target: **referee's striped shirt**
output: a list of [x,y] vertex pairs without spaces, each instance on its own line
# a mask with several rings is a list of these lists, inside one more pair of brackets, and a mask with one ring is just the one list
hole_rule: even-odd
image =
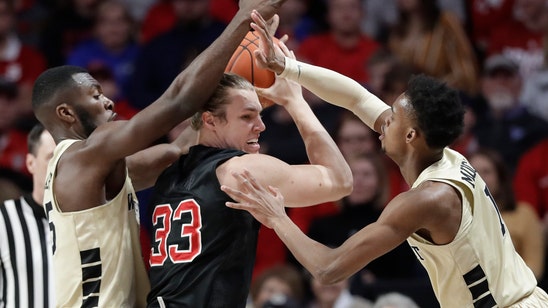
[[53,287],[51,255],[51,244],[49,238],[49,227],[43,207],[36,203],[29,194],[18,199],[5,201],[0,208],[0,307],[53,307]]

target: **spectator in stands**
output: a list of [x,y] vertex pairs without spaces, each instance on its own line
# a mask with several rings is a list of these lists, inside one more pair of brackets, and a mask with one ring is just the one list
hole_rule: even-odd
[[81,42],[92,37],[96,8],[101,0],[69,0],[65,1],[60,1],[50,14],[44,26],[40,35],[40,49],[46,57],[47,65],[49,67],[57,66],[65,64],[69,53]]
[[139,36],[139,42],[142,44],[146,44],[155,37],[168,31],[175,25],[177,18],[173,11],[172,0],[156,0],[147,10],[140,25]]
[[281,8],[278,14],[280,17],[280,23],[277,32],[277,37],[281,37],[284,35],[288,35],[288,41],[285,43],[290,50],[297,50],[301,42],[309,36],[319,30],[319,25],[308,15],[310,0],[287,0]]
[[419,306],[409,297],[403,294],[394,292],[390,292],[382,295],[377,298],[372,308],[419,308]]
[[[42,54],[37,50],[30,46],[23,43],[15,30],[16,30],[16,15],[14,9],[14,1],[8,0],[0,0],[0,76],[3,80],[15,83],[17,84],[19,95],[17,98],[17,102],[18,117],[28,118],[33,117],[31,103],[31,92],[33,84],[38,75],[46,68],[45,60]],[[28,128],[29,131],[32,124]]]
[[172,11],[177,15],[177,23],[171,30],[156,37],[142,47],[138,56],[133,77],[130,84],[129,101],[134,108],[141,109],[145,107],[160,96],[178,73],[188,65],[194,58],[217,38],[225,28],[226,24],[212,19],[209,14],[209,0],[194,0],[188,1],[184,0],[171,0]]
[[299,58],[305,62],[332,69],[365,85],[369,80],[366,68],[367,61],[380,46],[380,44],[363,33],[360,26],[361,20],[363,17],[363,8],[360,0],[327,0],[327,6],[326,19],[329,26],[329,30],[323,33],[312,35],[302,41],[296,52]]
[[520,95],[522,88],[522,80],[517,63],[503,55],[493,55],[486,60],[481,80],[482,96],[487,102],[489,108],[486,115],[477,121],[476,133],[480,146],[492,148],[502,155],[512,174],[521,155],[527,150],[548,135],[548,123],[527,111],[520,101]]
[[134,22],[126,5],[117,0],[108,0],[99,4],[96,12],[93,37],[77,45],[74,49],[68,56],[67,64],[79,66],[86,68],[94,66],[103,66],[109,69],[112,73],[115,81],[119,90],[116,96],[108,96],[114,100],[127,99],[128,83],[134,71],[134,66],[138,51],[138,47],[134,37]]
[[321,284],[318,280],[311,276],[310,277],[310,286],[313,294],[312,298],[306,307],[309,308],[340,308],[344,307],[359,308],[372,308],[372,302],[360,296],[351,294],[349,288],[349,283],[348,279],[335,283],[327,285]]
[[[209,2],[209,11],[208,13],[212,19],[228,24],[238,9],[238,0],[158,0],[150,6],[145,15],[141,25],[140,34],[140,42],[144,44],[149,42],[153,38],[170,30],[176,25],[178,18],[176,13],[173,8],[174,1],[184,2],[199,1],[203,3]],[[188,7],[188,11],[192,12],[192,7]],[[180,5],[185,5],[181,3]]]
[[158,2],[157,0],[119,0],[126,6],[127,6],[132,17],[136,22],[138,24],[140,24],[145,17],[145,16],[150,8],[152,6]]
[[548,138],[546,138],[524,153],[520,158],[514,177],[513,183],[517,200],[525,202],[531,205],[536,210],[538,217],[545,220],[548,231],[548,154]]
[[382,100],[388,105],[392,105],[399,95],[407,89],[407,85],[408,81],[415,72],[414,68],[407,64],[400,61],[396,61],[388,70],[385,74],[383,83],[382,83],[378,97]]
[[40,32],[45,22],[49,16],[51,8],[54,4],[54,1],[36,0],[23,0],[19,1],[13,1],[15,10],[17,17],[16,26],[17,32],[22,42],[36,48],[39,46]]
[[[548,121],[548,50],[548,24],[544,27],[543,38],[543,58],[542,65],[532,72],[524,81],[524,85],[521,98],[523,103],[531,113],[535,114],[541,117],[546,121]],[[548,9],[546,13],[548,15]]]
[[523,202],[516,202],[512,186],[512,178],[509,173],[505,163],[502,158],[496,151],[489,149],[480,149],[468,157],[470,163],[479,174],[485,181],[490,193],[497,205],[505,224],[508,228],[513,243],[516,250],[531,269],[538,280],[542,277],[544,270],[544,239],[541,223],[533,207]]
[[25,165],[25,159],[27,152],[27,148],[26,133],[16,128],[15,125],[17,119],[18,113],[17,97],[19,91],[17,85],[13,82],[0,78],[0,168],[4,168],[14,173],[24,175],[30,179],[30,175]]
[[0,201],[17,198],[23,194],[32,190],[32,181],[30,174],[26,168],[25,160],[27,149],[27,142],[26,133],[16,128],[15,125],[17,119],[18,109],[17,101],[18,89],[17,85],[13,82],[4,79],[0,77]]
[[[517,201],[526,203],[534,208],[540,220],[542,221],[545,239],[548,239],[548,147],[548,137],[527,151],[521,156],[513,181]],[[548,289],[548,275],[545,273],[539,282],[539,286],[545,289]],[[548,263],[548,253],[545,253],[545,267]],[[545,249],[548,249],[548,240],[545,243]]]
[[543,35],[547,26],[548,18],[548,7],[545,0],[515,0],[513,8],[513,14],[511,19],[499,26],[494,27],[489,39],[489,48],[487,51],[487,56],[498,54],[502,54],[516,62],[518,65],[520,73],[524,79],[528,78],[533,71],[541,67],[543,60]]
[[460,153],[465,156],[467,156],[473,153],[479,149],[479,142],[476,133],[477,122],[480,114],[482,114],[481,110],[477,105],[477,100],[468,100],[462,99],[461,101],[465,110],[463,131],[460,136],[456,139],[450,147],[454,150]]
[[215,19],[228,24],[238,10],[238,0],[210,0],[210,6],[209,11],[211,16]]
[[[365,16],[362,20],[362,29],[371,37],[381,42],[386,42],[389,30],[398,21],[398,15],[397,0],[364,0],[363,4],[365,12]],[[467,18],[465,4],[463,0],[438,0],[438,3],[443,10],[449,11],[452,13],[464,24]]]
[[[304,282],[302,274],[294,266],[283,264],[285,265],[277,265],[269,268],[260,273],[253,282],[250,288],[250,301],[246,307],[251,308],[256,308],[277,307],[281,306],[289,308],[288,304],[294,307],[302,307],[304,296]],[[277,302],[279,306],[274,306]]]
[[441,10],[436,0],[410,0],[408,1],[398,1],[398,10],[399,16],[396,25],[391,29],[387,43],[390,50],[395,54],[405,63],[427,74],[445,81],[451,86],[472,96],[478,93],[478,66],[472,46],[464,30],[463,24],[452,13]]
[[515,0],[500,0],[496,1],[488,0],[467,0],[469,12],[467,23],[469,27],[469,35],[478,57],[481,64],[485,58],[485,55],[490,45],[491,33],[497,29],[503,27],[512,20],[513,8]]
[[391,52],[386,48],[381,48],[371,55],[367,62],[366,67],[369,77],[369,81],[365,85],[368,90],[378,96],[381,92],[386,79],[386,73],[394,67],[400,60]]

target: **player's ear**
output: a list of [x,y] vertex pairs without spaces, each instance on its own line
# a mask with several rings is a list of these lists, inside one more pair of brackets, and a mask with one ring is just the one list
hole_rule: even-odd
[[56,115],[64,122],[73,123],[77,121],[73,108],[69,105],[65,103],[62,103],[57,106],[55,110],[56,110]]
[[406,136],[406,143],[410,143],[415,139],[416,139],[418,133],[416,129],[412,128],[410,128],[407,133]]
[[202,113],[202,119],[203,125],[207,126],[210,128],[214,128],[215,126],[215,117],[211,112],[207,111],[206,111]]

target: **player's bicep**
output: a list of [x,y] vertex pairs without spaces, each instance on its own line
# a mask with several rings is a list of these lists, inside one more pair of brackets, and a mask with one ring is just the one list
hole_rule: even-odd
[[271,156],[260,154],[249,154],[240,157],[236,157],[231,159],[221,166],[217,171],[220,183],[229,186],[242,188],[240,182],[235,180],[230,173],[235,172],[241,172],[245,169],[249,170],[256,180],[263,185],[277,187],[284,196],[286,206],[291,207],[297,207],[308,206],[330,201],[334,201],[339,199],[344,196],[335,194],[333,188],[335,185],[330,180],[327,168],[316,165],[290,165],[278,159]]
[[336,201],[346,196],[340,188],[340,183],[334,183],[334,177],[330,175],[330,170],[324,166],[318,165],[294,165],[280,164],[275,168],[280,175],[274,179],[278,182],[271,185],[279,188],[284,197],[287,207],[298,207],[309,206],[331,201]]

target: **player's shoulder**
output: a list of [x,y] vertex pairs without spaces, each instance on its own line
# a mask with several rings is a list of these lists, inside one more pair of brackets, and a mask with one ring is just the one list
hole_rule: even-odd
[[394,198],[394,200],[403,203],[415,204],[418,207],[428,209],[433,208],[440,209],[440,204],[445,205],[453,205],[460,204],[460,198],[458,193],[454,187],[447,183],[439,181],[433,181],[429,180],[422,183],[418,186],[400,194]]
[[223,177],[233,178],[232,173],[240,173],[244,170],[249,170],[255,177],[262,178],[266,174],[270,174],[270,177],[282,168],[282,164],[286,165],[288,164],[272,156],[264,154],[255,153],[251,154],[250,153],[239,156],[235,156],[227,160],[217,168],[217,174],[221,183]]
[[254,153],[246,153],[246,154],[238,156],[233,157],[225,162],[225,165],[232,168],[233,167],[239,168],[244,167],[250,168],[253,167],[268,168],[274,164],[282,161],[277,158],[266,154]]
[[455,189],[452,185],[445,181],[437,180],[433,179],[431,180],[427,180],[423,182],[419,185],[410,191],[415,193],[419,197],[427,201],[431,201],[435,202],[445,198],[451,198],[456,196],[459,197]]

